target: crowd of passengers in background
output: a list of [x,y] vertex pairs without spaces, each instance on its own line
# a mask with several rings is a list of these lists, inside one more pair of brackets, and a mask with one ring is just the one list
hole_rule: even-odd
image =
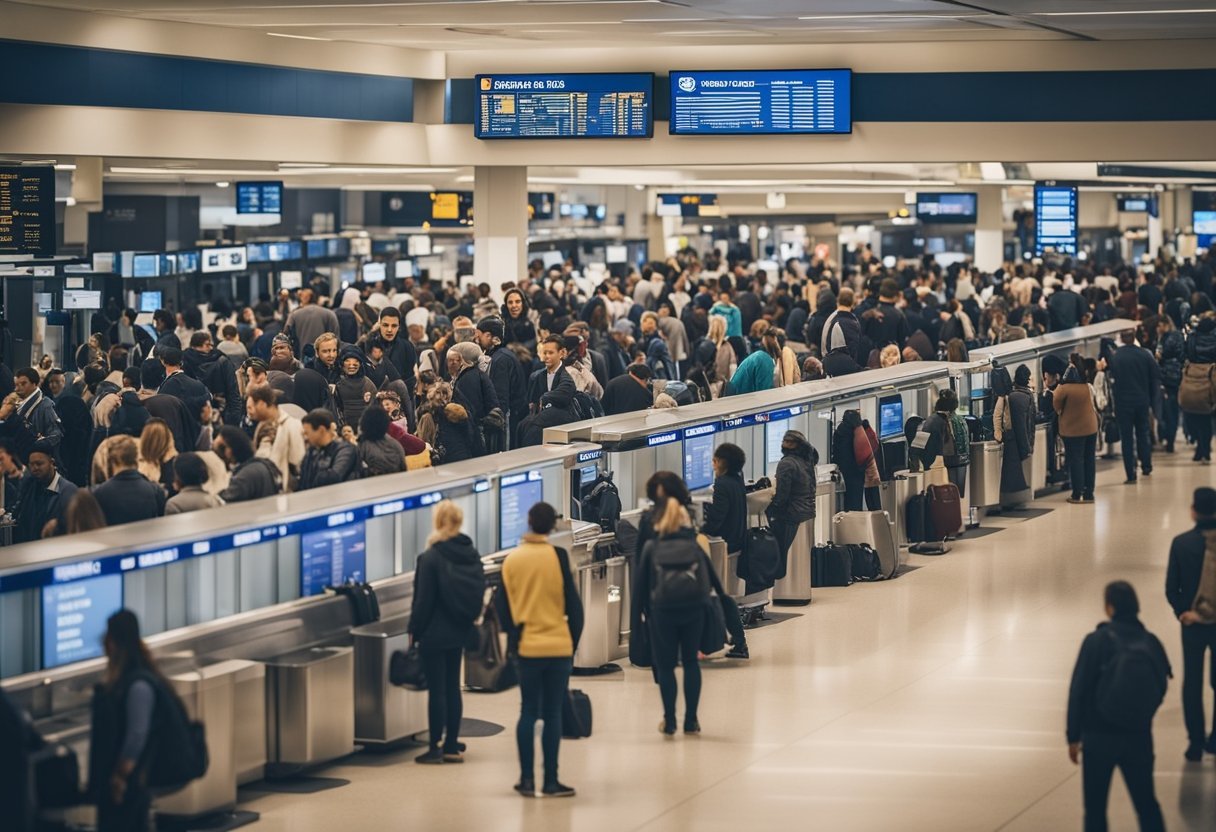
[[[1097,360],[1045,361],[1043,378],[1018,380],[1070,456],[1062,475],[1073,473],[1075,500],[1092,500],[1086,445],[1068,439],[1122,439],[1129,482],[1151,471],[1151,445],[1158,438],[1171,453],[1180,423],[1199,463],[1211,460],[1213,377],[1186,379],[1190,367],[1216,364],[1213,256],[1094,269],[1081,263],[1008,265],[989,275],[962,263],[943,268],[930,259],[885,265],[864,249],[843,269],[830,262],[789,260],[779,274],[687,248],[671,258],[592,285],[567,265],[531,264],[527,277],[496,292],[486,283],[459,289],[422,278],[332,289],[320,274],[305,288],[236,308],[225,298],[175,313],[159,309],[148,328],[114,305],[93,317],[93,334],[74,356],[75,372],[67,373],[46,358],[36,367],[0,370],[0,470],[15,543],[441,464],[541,443],[545,428],[589,418],[685,404],[915,361],[965,361],[969,350],[1116,318],[1136,320],[1134,355],[1118,380],[1113,342]],[[1052,402],[1062,381],[1090,384],[1096,427]]]

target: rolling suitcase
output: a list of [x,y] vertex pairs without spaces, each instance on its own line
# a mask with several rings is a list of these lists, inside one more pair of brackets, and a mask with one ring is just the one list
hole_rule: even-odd
[[812,553],[812,587],[825,587],[850,586],[853,581],[853,567],[851,553],[845,545],[828,544],[821,546],[814,546]]
[[885,511],[855,511],[837,513],[833,519],[833,528],[832,541],[836,543],[868,543],[879,555],[882,578],[887,579],[896,577],[901,563],[900,549],[895,540],[894,527]]
[[930,540],[941,541],[961,533],[963,525],[962,504],[957,486],[951,484],[930,486],[926,491],[929,523],[932,532]]

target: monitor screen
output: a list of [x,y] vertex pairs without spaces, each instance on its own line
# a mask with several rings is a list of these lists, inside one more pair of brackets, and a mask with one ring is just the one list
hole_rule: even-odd
[[916,213],[921,222],[941,224],[973,224],[977,221],[978,201],[978,194],[973,192],[967,193],[917,193]]
[[397,279],[411,278],[415,276],[415,269],[413,261],[403,259],[395,261],[394,266],[394,274]]
[[586,486],[590,485],[596,481],[599,475],[599,468],[598,464],[591,464],[579,468],[579,478],[580,486]]
[[728,71],[674,71],[670,73],[671,113],[668,130],[675,135],[847,134],[852,132],[851,109],[851,69],[827,69],[823,70]]
[[63,291],[62,310],[99,310],[102,306],[102,294],[100,290],[90,290],[77,289]]
[[161,254],[159,260],[159,274],[162,276],[178,274],[178,254]]
[[273,242],[264,244],[266,253],[266,259],[270,262],[281,262],[302,259],[302,247],[300,241],[288,241],[284,242]]
[[103,638],[108,617],[123,607],[123,575],[113,574],[60,584],[53,584],[42,588],[42,623],[43,667],[49,668],[100,657],[103,653]]
[[1204,211],[1193,211],[1193,229],[1198,238],[1197,243],[1199,247],[1211,248],[1216,237],[1216,211]]
[[300,271],[281,271],[279,275],[280,288],[290,290],[302,288],[303,283],[303,273]]
[[765,427],[766,449],[766,466],[770,469],[781,461],[782,455],[781,445],[785,434],[789,429],[790,425],[789,419],[769,421]]
[[629,258],[628,255],[628,246],[624,245],[607,245],[605,248],[605,262],[608,264],[627,263]]
[[904,428],[903,409],[903,401],[902,396],[897,395],[879,399],[879,440],[903,435]]
[[386,278],[386,264],[382,263],[365,263],[362,268],[362,278],[364,282],[371,283],[376,283],[383,282]]
[[504,477],[500,480],[499,495],[499,549],[511,548],[517,545],[527,529],[527,513],[533,505],[543,500],[543,483],[539,470]]
[[305,242],[305,252],[308,259],[325,259],[328,255],[328,241],[324,239],[312,239]]
[[246,245],[246,259],[249,264],[268,262],[271,260],[269,249],[270,244],[266,243],[251,243]]
[[351,580],[358,582],[366,582],[366,547],[364,523],[358,522],[349,525],[306,533],[300,538],[301,564],[301,596],[305,597],[322,594],[326,586],[337,586]]
[[236,205],[238,214],[282,214],[283,183],[279,181],[266,181],[264,182],[236,182]]
[[0,254],[48,256],[55,254],[56,242],[56,172],[53,166],[6,165],[0,168]]
[[205,273],[228,272],[245,270],[247,263],[247,256],[246,247],[235,247],[215,248],[203,250],[201,256],[201,271]]
[[139,300],[139,311],[142,313],[152,313],[162,308],[163,300],[163,293],[160,291],[146,291],[140,293]]
[[707,488],[713,484],[714,478],[712,458],[716,437],[713,433],[683,439],[683,475],[689,491]]
[[1150,209],[1150,205],[1154,198],[1148,194],[1136,195],[1125,195],[1121,194],[1117,196],[1117,210],[1120,212],[1142,212],[1147,213]]
[[529,260],[541,259],[543,266],[547,269],[556,266],[564,265],[565,257],[561,251],[552,250],[550,251],[535,252],[529,255]]
[[533,192],[528,194],[529,212],[529,219],[536,220],[548,220],[554,217],[554,205],[556,201],[556,194],[552,192]]
[[198,251],[185,251],[177,253],[178,274],[188,274],[198,272],[200,265],[200,255]]
[[499,75],[477,75],[478,100],[475,118],[475,137],[480,139],[569,138],[649,138],[654,134],[652,105],[654,77],[650,72],[630,74]]
[[161,257],[157,254],[136,254],[133,259],[132,276],[136,278],[146,278],[157,277],[160,273]]
[[1076,187],[1050,184],[1035,184],[1035,207],[1036,251],[1040,256],[1046,252],[1073,255],[1077,252],[1078,203]]

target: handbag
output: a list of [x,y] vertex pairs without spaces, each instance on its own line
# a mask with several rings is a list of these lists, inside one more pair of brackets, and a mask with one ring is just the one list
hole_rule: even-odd
[[393,685],[411,690],[419,691],[427,689],[427,681],[422,662],[420,648],[417,643],[413,643],[406,651],[394,651],[390,657],[389,680]]
[[650,626],[648,621],[644,620],[639,625],[631,629],[629,647],[629,659],[631,664],[640,668],[650,668],[653,664],[653,657],[651,639]]
[[703,618],[703,626],[700,645],[700,652],[707,655],[721,651],[725,646],[725,618],[722,604],[718,597],[711,594],[705,601],[705,614]]

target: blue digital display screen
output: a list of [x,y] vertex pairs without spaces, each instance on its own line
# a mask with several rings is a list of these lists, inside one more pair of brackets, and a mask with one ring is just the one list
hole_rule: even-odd
[[246,257],[248,263],[260,263],[269,261],[268,244],[262,243],[252,243],[246,245]]
[[112,574],[48,586],[42,588],[42,623],[43,669],[99,657],[103,654],[102,639],[105,633],[107,618],[123,607],[123,578],[121,574]]
[[686,218],[709,217],[716,217],[721,215],[718,194],[658,194],[657,216],[678,216]]
[[941,224],[974,224],[977,220],[977,211],[978,195],[972,191],[967,193],[917,193],[916,215],[922,222]]
[[728,71],[673,71],[670,75],[671,100],[670,133],[680,135],[846,134],[852,132],[851,109],[851,69],[827,69],[823,70]]
[[1040,255],[1046,252],[1072,255],[1077,253],[1078,204],[1077,188],[1072,186],[1035,185],[1035,198],[1036,253]]
[[785,433],[789,430],[789,419],[768,422],[765,427],[766,435],[766,465],[771,468],[780,462],[783,456],[782,445]]
[[1193,229],[1198,238],[1196,243],[1200,247],[1211,248],[1216,240],[1216,211],[1208,211],[1193,211]]
[[300,547],[301,557],[301,596],[306,597],[322,594],[326,586],[337,586],[348,581],[366,582],[366,547],[364,523],[360,521],[349,525],[315,531],[301,535]]
[[139,311],[145,313],[150,313],[155,312],[162,307],[163,299],[162,301],[163,293],[160,291],[146,291],[140,293],[140,306]]
[[479,139],[595,138],[650,138],[653,133],[653,73],[627,74],[477,75],[476,80],[478,97],[474,136]]
[[265,182],[236,182],[236,201],[238,214],[281,214],[282,210],[283,190],[283,183],[279,181],[269,181]]
[[160,255],[154,254],[134,255],[133,263],[132,276],[136,278],[147,278],[159,276],[160,270]]
[[177,259],[178,273],[184,274],[197,272],[199,268],[199,254],[196,250],[186,252],[178,252]]
[[543,500],[543,483],[540,472],[535,471],[502,478],[500,482],[499,501],[499,549],[505,549],[517,546],[523,535],[528,530],[527,519],[528,512],[533,505]]
[[901,396],[883,397],[879,402],[879,439],[885,439],[903,435],[903,401]]
[[683,446],[683,474],[686,484],[690,491],[706,488],[713,484],[714,476],[712,464],[712,458],[716,436],[712,433],[684,439]]

